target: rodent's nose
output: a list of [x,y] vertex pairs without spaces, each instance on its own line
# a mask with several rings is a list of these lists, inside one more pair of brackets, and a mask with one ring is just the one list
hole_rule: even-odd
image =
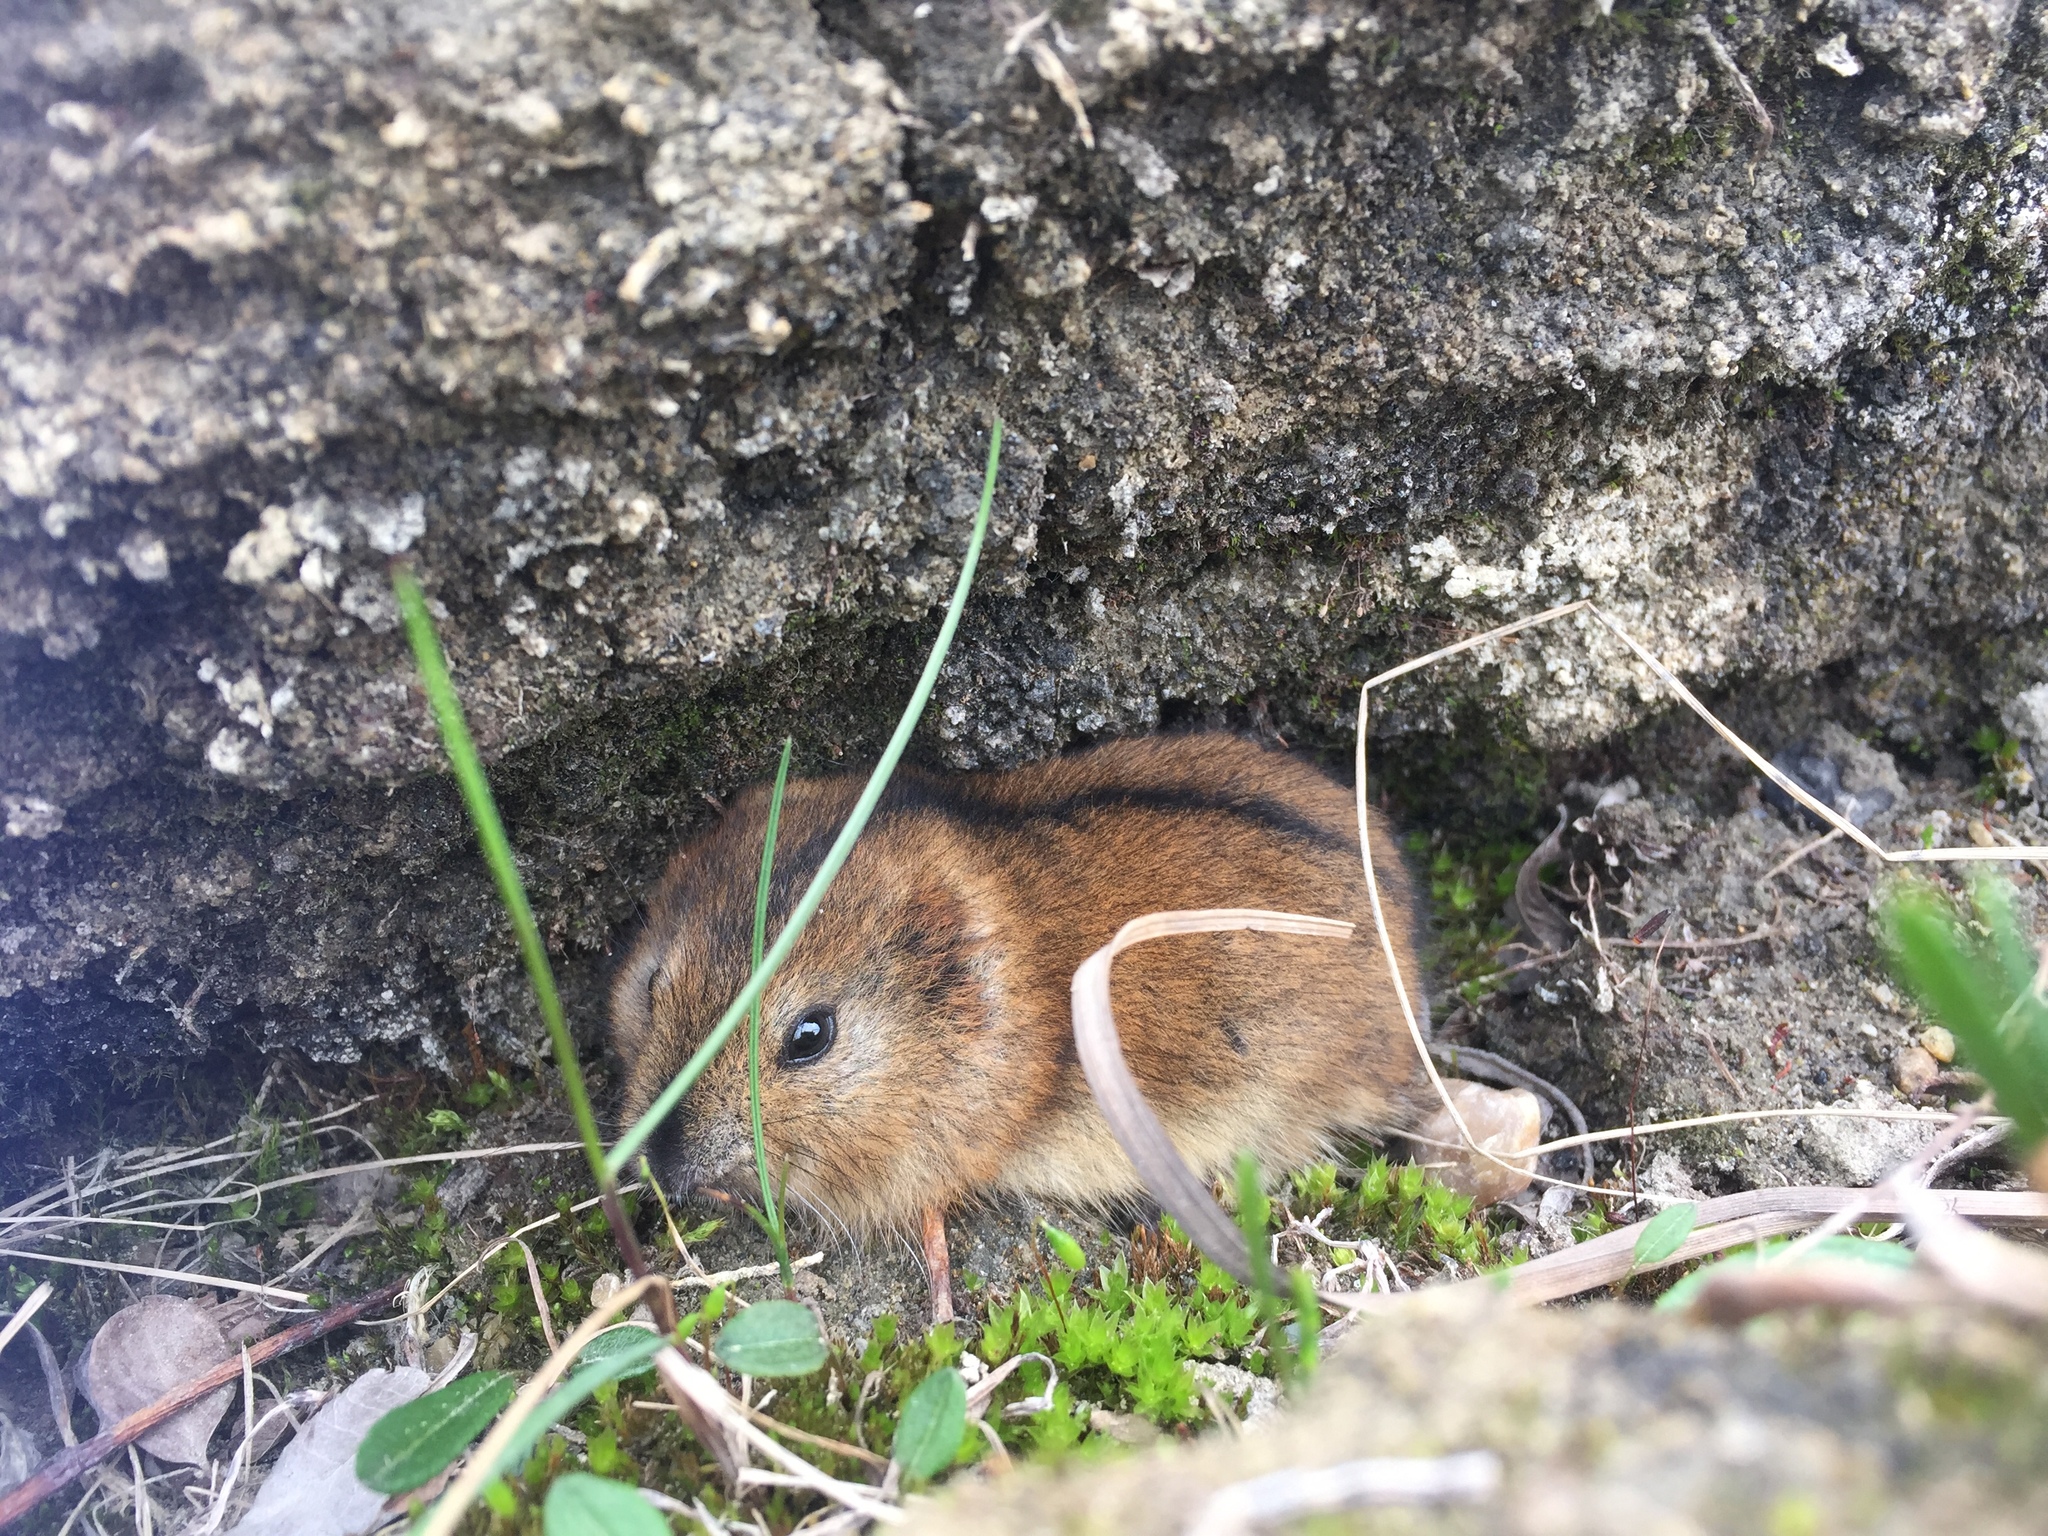
[[667,1190],[678,1197],[707,1194],[729,1200],[734,1191],[725,1187],[734,1174],[742,1170],[745,1162],[732,1140],[688,1113],[687,1107],[675,1114],[650,1138],[649,1155],[653,1168]]

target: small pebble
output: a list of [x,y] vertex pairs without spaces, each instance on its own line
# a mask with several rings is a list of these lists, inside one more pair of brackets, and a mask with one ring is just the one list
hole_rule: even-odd
[[1952,1033],[1943,1026],[1933,1025],[1924,1030],[1919,1037],[1919,1045],[1940,1064],[1947,1065],[1955,1060],[1956,1044]]
[[[1531,1185],[1535,1158],[1524,1155],[1541,1140],[1542,1106],[1533,1093],[1519,1088],[1500,1090],[1467,1080],[1445,1079],[1445,1086],[1475,1139],[1492,1157],[1462,1149],[1460,1134],[1447,1109],[1441,1108],[1417,1130],[1416,1159],[1426,1165],[1450,1190],[1471,1196],[1479,1209],[1512,1197]],[[1503,1167],[1496,1157],[1515,1166]]]
[[1909,1097],[1926,1091],[1940,1074],[1940,1064],[1929,1051],[1918,1045],[1904,1047],[1894,1055],[1892,1066],[1892,1074],[1895,1085]]
[[1090,1412],[1089,1427],[1091,1432],[1126,1445],[1141,1446],[1152,1444],[1159,1438],[1159,1431],[1151,1422],[1134,1414],[1114,1412],[1097,1406]]

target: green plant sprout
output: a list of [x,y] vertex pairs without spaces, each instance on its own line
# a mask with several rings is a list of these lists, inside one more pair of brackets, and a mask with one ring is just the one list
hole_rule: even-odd
[[2010,882],[1990,871],[1974,871],[1969,882],[1970,912],[1968,918],[1940,886],[1927,879],[1901,880],[1886,897],[1880,909],[1881,929],[1894,970],[1926,1011],[1953,1033],[1963,1056],[1991,1088],[1999,1112],[2011,1118],[2015,1150],[2035,1189],[2048,1189],[2048,995],[2048,961],[2034,951],[2012,906]]
[[[1240,1152],[1236,1163],[1237,1219],[1247,1245],[1254,1307],[1266,1327],[1267,1349],[1278,1377],[1289,1384],[1304,1383],[1314,1373],[1322,1314],[1311,1277],[1297,1269],[1288,1276],[1289,1295],[1283,1297],[1276,1280],[1269,1244],[1270,1203],[1264,1193],[1257,1159],[1249,1152]],[[1290,1331],[1281,1320],[1291,1302],[1295,1319]]]
[[626,1167],[682,1099],[759,1000],[809,924],[876,807],[928,701],[961,618],[978,560],[992,505],[1002,437],[1002,420],[993,420],[982,494],[954,593],[916,688],[850,816],[790,915],[790,919],[749,980],[684,1067],[612,1149],[606,1163],[612,1175]]
[[[748,1207],[771,1241],[785,1291],[792,1287],[793,1275],[777,1190],[771,1178],[767,1159],[761,1101],[761,1063],[760,1059],[761,1001],[758,996],[749,1011],[748,1062],[751,1128],[757,1172],[762,1195],[761,1211]],[[762,966],[773,860],[793,743],[792,738],[785,738],[771,796],[758,882],[751,954],[752,969],[758,973]]]
[[393,588],[426,693],[463,800],[502,903],[517,936],[522,958],[550,1040],[583,1147],[624,1257],[636,1271],[644,1269],[635,1238],[618,1202],[615,1169],[608,1164],[573,1041],[569,1033],[551,967],[498,811],[451,678],[444,653],[418,581],[409,566],[401,562],[391,568]]

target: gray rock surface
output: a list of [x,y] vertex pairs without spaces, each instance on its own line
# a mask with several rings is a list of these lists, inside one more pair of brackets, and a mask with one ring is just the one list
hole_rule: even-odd
[[[860,762],[885,732],[958,565],[992,411],[1011,423],[989,561],[919,751],[967,768],[1246,703],[1314,743],[1344,730],[1346,689],[1371,668],[1551,602],[1593,595],[1703,687],[1887,656],[1903,677],[1963,675],[2040,620],[2044,430],[2039,229],[2048,188],[2038,7],[1999,0],[1752,3],[1687,17],[1629,4],[1076,3],[1033,27],[1024,8],[876,1],[190,5],[20,6],[0,28],[0,869],[0,1134],[32,1131],[112,1071],[257,1043],[337,1060],[387,1041],[427,1056],[529,1054],[536,1025],[397,633],[386,565],[405,555],[425,580],[579,1019],[596,1019],[603,950],[674,842],[794,729],[804,767]],[[1484,714],[1456,751],[1481,758],[1505,732],[1546,751],[1605,738],[1654,706],[1649,674],[1586,629],[1558,629],[1406,686],[1381,723],[1413,740]]]
[[1745,1536],[1758,1531],[1864,1530],[1890,1536],[1948,1525],[2007,1534],[2035,1528],[2041,1482],[2041,1334],[1959,1308],[1897,1317],[1777,1315],[1740,1330],[1716,1329],[1610,1302],[1535,1312],[1426,1292],[1389,1314],[1361,1323],[1334,1349],[1299,1407],[1236,1439],[1219,1430],[1127,1458],[1026,1467],[1003,1477],[956,1479],[935,1498],[912,1505],[912,1536],[1185,1532],[1289,1528],[1280,1521],[1221,1520],[1219,1492],[1259,1478],[1339,1467],[1359,1459],[1491,1452],[1501,1460],[1499,1488],[1480,1502],[1344,1510],[1294,1522],[1294,1528],[1464,1536],[1630,1536],[1647,1531]]

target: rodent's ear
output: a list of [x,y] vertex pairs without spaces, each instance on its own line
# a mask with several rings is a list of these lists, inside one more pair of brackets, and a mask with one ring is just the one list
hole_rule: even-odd
[[652,1024],[651,988],[660,971],[662,956],[659,946],[644,941],[636,946],[614,978],[610,998],[611,1036],[614,1049],[621,1057],[631,1057],[642,1048]]

